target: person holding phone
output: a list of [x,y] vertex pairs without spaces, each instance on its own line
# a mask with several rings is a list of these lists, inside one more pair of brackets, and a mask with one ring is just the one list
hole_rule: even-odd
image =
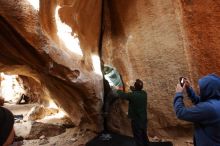
[[[177,84],[176,88],[176,92],[173,103],[174,104],[174,108],[177,118],[194,123],[195,127],[194,138],[194,146],[220,146],[220,77],[214,74],[209,74],[209,75],[202,77],[198,82],[199,92],[199,96],[195,94],[195,93],[190,84],[190,83],[187,78],[184,78],[184,82],[182,87],[181,84],[181,79],[179,84]],[[188,96],[194,104],[192,107],[185,107],[183,100],[183,91],[186,90]]]

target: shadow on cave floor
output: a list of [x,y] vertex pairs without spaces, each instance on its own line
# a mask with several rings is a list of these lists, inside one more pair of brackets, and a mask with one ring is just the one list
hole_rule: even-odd
[[[112,138],[109,140],[104,141],[100,138],[101,136],[101,134],[96,137],[86,144],[86,146],[135,146],[135,143],[132,137],[122,135],[111,133]],[[149,146],[172,146],[174,145],[170,142],[151,142]]]

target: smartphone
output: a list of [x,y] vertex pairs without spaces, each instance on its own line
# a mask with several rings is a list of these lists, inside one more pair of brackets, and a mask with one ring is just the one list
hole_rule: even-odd
[[185,82],[185,79],[187,78],[184,77],[180,77],[179,80],[181,86],[182,88]]

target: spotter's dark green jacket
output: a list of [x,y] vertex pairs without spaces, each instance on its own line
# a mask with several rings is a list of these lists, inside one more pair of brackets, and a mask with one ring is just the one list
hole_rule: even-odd
[[147,105],[147,94],[144,90],[138,91],[134,91],[126,93],[122,92],[124,91],[118,90],[117,92],[118,96],[129,101],[128,115],[130,119],[139,121],[143,121],[143,122],[147,120],[147,111],[146,113]]

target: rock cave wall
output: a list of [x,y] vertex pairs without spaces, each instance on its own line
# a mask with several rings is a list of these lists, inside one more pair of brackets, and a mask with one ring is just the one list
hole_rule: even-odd
[[187,56],[188,56],[188,62],[193,82],[195,87],[197,86],[197,79],[204,75],[209,73],[213,73],[220,74],[220,65],[219,61],[220,53],[219,41],[220,37],[220,2],[214,0],[202,1],[184,0],[180,0],[179,15],[181,18],[182,29],[184,30],[182,34],[183,36],[183,40]]
[[[117,68],[123,79],[127,88],[138,78],[144,80],[144,88],[148,93],[148,124],[150,136],[173,136],[175,137],[187,135],[191,135],[191,127],[190,123],[184,122],[177,120],[173,111],[173,96],[175,92],[175,87],[180,76],[186,76],[190,78],[194,87],[197,87],[197,79],[202,76],[214,72],[219,74],[219,38],[219,3],[213,0],[209,0],[205,2],[189,0],[169,0],[165,1],[161,0],[137,0],[139,1],[131,0],[127,1],[117,0],[105,1],[104,34],[102,55],[106,63]],[[116,103],[120,105],[117,113],[112,109],[112,114],[110,127],[118,132],[130,134],[129,123],[127,119],[126,112],[126,103]],[[116,117],[123,117],[119,119]]]
[[[40,1],[39,10],[35,9],[28,1],[24,0],[19,1],[7,0],[0,0],[0,23],[1,27],[0,31],[1,57],[0,61],[1,65],[0,70],[8,74],[16,74],[31,77],[41,84],[44,94],[52,99],[67,112],[74,124],[95,131],[99,131],[103,128],[100,125],[101,119],[100,113],[102,101],[102,75],[96,73],[92,57],[94,55],[98,56],[99,27],[100,23],[100,1],[91,1],[88,3],[82,3],[79,1],[66,0],[50,1]],[[73,33],[76,40],[76,46],[83,51],[82,55],[70,51],[68,47],[63,40],[63,38],[72,36],[58,36],[57,18],[63,26],[68,29],[61,33]],[[73,30],[64,23],[69,17],[73,17],[73,14],[77,18]],[[65,10],[71,9],[71,7],[77,7],[76,11],[71,15],[72,11],[62,12]],[[90,25],[82,25],[80,24],[85,21],[90,20]],[[78,17],[82,15],[85,17]]]
[[[218,42],[220,29],[219,19],[219,2],[213,0],[209,0],[205,2],[189,0],[169,0],[165,1],[161,0],[129,0],[127,1],[117,0],[103,1],[103,38],[101,56],[105,63],[115,67],[122,76],[127,90],[136,78],[141,78],[144,82],[144,88],[148,93],[148,123],[150,136],[175,136],[190,135],[191,125],[176,119],[173,110],[172,102],[176,84],[178,81],[179,76],[188,76],[192,81],[194,86],[196,86],[196,80],[201,76],[213,72],[219,73],[219,59],[220,54]],[[76,125],[85,125],[91,129],[97,131],[101,130],[102,85],[102,76],[95,73],[95,69],[92,57],[94,55],[99,55],[99,36],[101,28],[101,17],[102,5],[101,0],[88,1],[72,0],[40,0],[39,11],[34,9],[26,0],[17,1],[9,0],[0,0],[0,40],[1,48],[0,71],[14,74],[18,74],[32,77],[40,83],[45,89],[45,93],[50,97],[66,111]],[[130,135],[131,133],[129,122],[126,115],[127,103],[119,100],[113,107],[109,124],[112,130],[125,134]],[[80,41],[78,45],[82,51],[82,55],[71,52],[68,47],[59,35],[59,29],[56,16],[59,16],[60,22],[64,27],[68,26],[72,36]]]
[[40,83],[35,80],[32,78],[25,76],[19,76],[20,81],[19,79],[21,85],[23,85],[25,93],[24,94],[29,97],[29,103],[37,103],[48,104],[47,97],[45,97],[43,90]]

